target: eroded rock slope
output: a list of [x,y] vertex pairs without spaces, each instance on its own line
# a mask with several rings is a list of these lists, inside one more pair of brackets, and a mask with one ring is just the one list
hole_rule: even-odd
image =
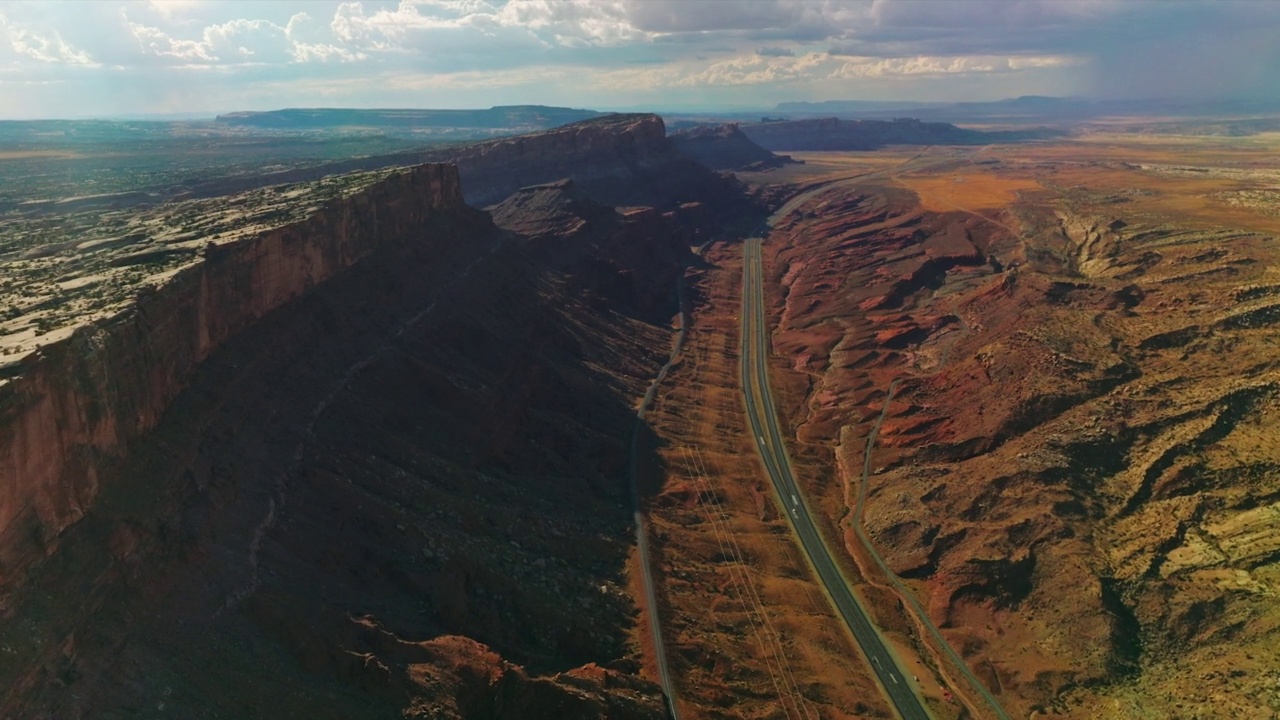
[[[1011,712],[1056,711],[1075,717],[1216,716],[1227,712],[1261,717],[1280,708],[1275,692],[1276,462],[1275,254],[1265,218],[1193,212],[1196,188],[1167,183],[1144,195],[1132,188],[1157,182],[1133,169],[1080,168],[1067,188],[1056,164],[969,167],[947,159],[939,181],[884,176],[830,188],[787,219],[771,239],[777,355],[788,368],[778,385],[791,394],[798,453],[837,471],[810,481],[830,516],[846,529],[867,466],[864,524],[891,567],[924,602],[931,619]],[[1040,184],[998,203],[989,189],[1028,178]],[[872,429],[878,430],[869,460],[864,454]]]
[[[217,717],[654,718],[665,715],[658,687],[638,676],[638,650],[628,640],[636,609],[625,587],[631,516],[626,477],[633,405],[668,352],[676,283],[690,245],[716,228],[711,208],[729,196],[696,180],[710,171],[676,158],[690,173],[653,208],[616,209],[585,197],[569,183],[521,192],[490,215],[466,206],[453,168],[425,165],[323,206],[299,223],[247,234],[195,256],[138,301],[23,360],[9,382],[5,530],[0,715],[38,718],[145,716]],[[639,149],[637,167],[665,166]]]

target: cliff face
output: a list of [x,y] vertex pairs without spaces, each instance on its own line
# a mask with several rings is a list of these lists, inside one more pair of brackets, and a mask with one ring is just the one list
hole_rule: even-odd
[[716,170],[756,170],[779,166],[794,161],[786,156],[778,156],[758,145],[742,133],[737,123],[715,126],[701,126],[672,133],[671,140],[680,151],[709,168]]
[[467,202],[478,208],[500,201],[519,188],[569,177],[581,181],[611,176],[625,176],[638,164],[650,163],[667,150],[664,125],[660,117],[648,114],[612,115],[500,139],[424,150],[417,150],[344,160],[308,167],[244,177],[219,178],[187,187],[183,197],[208,197],[243,191],[274,184],[310,181],[331,175],[424,163],[454,163],[459,166]]
[[467,204],[481,208],[500,203],[521,188],[571,179],[582,194],[606,205],[623,206],[647,205],[666,213],[690,202],[703,203],[706,218],[722,224],[742,223],[744,232],[764,216],[761,209],[746,201],[742,187],[733,178],[716,172],[762,161],[770,164],[778,160],[738,132],[714,131],[711,137],[667,136],[663,118],[654,114],[615,114],[522,135],[457,146],[352,159],[310,167],[244,177],[219,178],[184,188],[181,198],[212,197],[285,183],[306,182],[345,173],[421,163],[457,163]]
[[1042,130],[984,132],[961,128],[949,123],[901,119],[891,121],[873,120],[845,120],[834,118],[775,122],[745,125],[741,127],[742,132],[754,142],[769,150],[823,151],[854,150],[869,150],[889,145],[943,144],[962,145],[985,144],[999,142],[1014,142],[1045,137],[1047,132]]
[[485,206],[502,200],[519,188],[569,177],[581,184],[613,178],[630,178],[638,171],[664,162],[669,151],[662,119],[656,115],[640,114],[611,116],[572,124],[540,132],[434,152],[432,157],[457,162],[464,183],[466,199],[473,206]]
[[[124,311],[80,329],[17,366],[0,392],[1,581],[0,666],[0,716],[67,719],[104,716],[163,696],[166,711],[186,717],[662,717],[658,687],[635,676],[634,603],[626,588],[632,517],[625,478],[636,399],[668,356],[676,283],[690,252],[747,204],[733,179],[715,174],[674,149],[656,116],[630,116],[474,147],[465,164],[417,168],[370,185],[382,174],[317,182],[346,196],[272,187],[255,206],[242,196],[195,205],[190,214],[254,215],[225,234],[198,218],[173,237],[191,257],[174,266],[152,265],[165,279]],[[538,179],[574,179],[516,192],[490,216],[463,203],[468,171],[494,195]],[[145,252],[173,252],[170,236],[152,233]],[[271,216],[288,225],[254,231]]]
[[356,195],[331,201],[304,221],[232,243],[208,248],[203,259],[176,272],[159,289],[140,295],[135,307],[82,327],[66,339],[46,346],[22,365],[18,376],[0,387],[0,594],[21,583],[25,567],[56,548],[60,533],[87,513],[99,493],[101,469],[122,457],[131,442],[153,427],[173,398],[182,391],[201,362],[223,342],[274,309],[337,274],[388,241],[421,230],[434,213],[464,207],[457,170],[449,166],[427,165],[394,175]]
[[583,195],[572,180],[523,188],[490,209],[496,225],[525,238],[527,252],[557,270],[579,298],[606,300],[610,308],[656,323],[665,323],[675,311],[673,288],[690,255],[689,246],[700,243],[708,230],[701,204],[691,202],[664,214],[646,206],[620,210],[600,204]]
[[[672,240],[648,231],[668,227],[663,215],[647,209],[606,237],[588,233],[546,246],[503,233],[478,211],[447,206],[380,244],[348,268],[259,318],[212,350],[153,426],[97,465],[98,487],[91,510],[57,536],[57,553],[35,566],[8,599],[0,644],[0,717],[68,720],[153,711],[180,717],[432,718],[661,718],[664,704],[656,686],[638,677],[629,639],[636,609],[625,588],[632,516],[625,480],[633,406],[669,351],[670,331],[635,318],[623,276],[674,304],[671,270],[625,258],[601,267],[606,239],[643,256],[645,242]],[[123,338],[110,348],[131,362],[159,377],[199,353],[197,342],[171,353],[155,339],[132,350]],[[260,273],[288,275],[277,253],[264,252],[249,266],[226,249],[228,276],[192,283],[214,297]],[[186,327],[204,296],[171,295],[172,305],[145,303],[146,325]],[[391,222],[393,195],[368,207],[367,221]],[[140,404],[112,411],[118,425]],[[235,297],[274,297],[273,289]]]
[[418,163],[457,163],[468,203],[477,208],[496,203],[522,187],[571,178],[586,188],[604,187],[611,195],[604,200],[611,203],[623,194],[634,195],[644,184],[635,181],[651,169],[666,165],[681,157],[667,141],[662,118],[651,114],[608,115],[537,132],[464,145],[354,159],[257,176],[217,179],[188,188],[189,196],[200,197],[238,192],[270,184],[309,181],[336,174]]

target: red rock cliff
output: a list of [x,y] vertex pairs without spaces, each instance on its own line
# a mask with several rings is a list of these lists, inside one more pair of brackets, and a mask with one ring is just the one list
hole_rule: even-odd
[[501,201],[519,188],[565,178],[572,178],[581,184],[604,178],[629,178],[638,170],[671,161],[673,149],[666,139],[664,124],[660,116],[650,114],[611,115],[548,130],[439,151],[439,158],[456,162],[465,181],[467,201],[478,207]]
[[134,307],[82,327],[65,340],[47,346],[26,360],[19,376],[0,387],[0,593],[18,586],[30,564],[55,550],[60,533],[88,513],[98,493],[99,469],[122,456],[130,442],[149,430],[206,357],[224,341],[259,318],[342,271],[383,243],[421,233],[430,238],[430,218],[437,212],[463,207],[458,170],[451,165],[423,165],[391,176],[354,195],[328,202],[305,220],[207,250],[203,259],[181,270],[155,291],[140,295]]

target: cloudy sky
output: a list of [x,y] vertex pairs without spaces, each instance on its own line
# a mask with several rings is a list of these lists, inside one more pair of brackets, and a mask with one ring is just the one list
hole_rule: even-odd
[[486,107],[497,104],[535,103],[604,109],[767,108],[780,101],[838,99],[893,100],[989,100],[1028,94],[1111,97],[1280,98],[1280,1],[1195,2],[1124,0],[409,0],[341,2],[330,0],[107,0],[64,2],[0,2],[0,118],[76,117],[152,113],[202,113],[287,107]]

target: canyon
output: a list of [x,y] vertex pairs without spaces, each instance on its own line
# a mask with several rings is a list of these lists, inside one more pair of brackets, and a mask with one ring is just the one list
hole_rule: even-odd
[[[520,180],[557,183],[516,193],[488,213],[464,204],[466,182],[456,165],[431,164],[332,178],[151,211],[127,243],[67,244],[18,266],[34,284],[47,274],[120,289],[110,294],[80,295],[81,311],[51,316],[48,302],[27,304],[8,322],[3,467],[1,715],[56,718],[143,715],[289,717],[663,717],[658,686],[636,675],[641,660],[626,636],[636,610],[626,590],[631,500],[625,483],[633,405],[668,352],[678,279],[691,247],[718,229],[717,213],[751,214],[751,201],[725,192],[733,184],[670,150],[659,118],[647,115],[569,129],[594,162],[537,169],[545,156],[562,152],[564,135],[534,135],[486,161],[526,169]],[[633,172],[688,172],[684,187],[637,188],[636,199],[679,200],[618,210],[591,197],[618,197],[622,185],[598,177]]]
[[[158,717],[383,718],[889,718],[897,712],[812,570],[777,496],[749,431],[740,372],[745,238],[762,237],[770,389],[805,506],[910,686],[933,717],[1272,717],[1278,714],[1276,416],[1274,141],[974,131],[940,123],[809,120],[668,130],[656,114],[615,114],[466,145],[360,158],[190,185],[164,202],[7,214],[0,361],[0,717],[37,718]],[[313,122],[304,114],[235,118],[245,123]]]

